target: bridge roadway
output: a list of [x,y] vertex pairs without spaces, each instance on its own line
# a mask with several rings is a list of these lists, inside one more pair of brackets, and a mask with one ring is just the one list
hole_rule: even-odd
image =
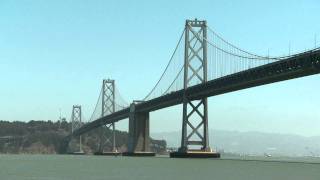
[[[201,84],[190,87],[186,90],[187,97],[191,100],[195,100],[207,97],[214,96],[248,88],[254,87],[286,80],[312,75],[320,73],[320,49],[318,49],[298,54],[275,62],[260,66],[236,73],[232,74],[216,79],[209,81],[205,84]],[[178,91],[143,102],[136,105],[136,112],[149,112],[172,106],[177,105],[182,103],[183,93],[183,89]],[[129,117],[129,107],[111,114],[100,118],[83,126],[74,132],[73,136],[81,135],[100,126],[118,121]]]

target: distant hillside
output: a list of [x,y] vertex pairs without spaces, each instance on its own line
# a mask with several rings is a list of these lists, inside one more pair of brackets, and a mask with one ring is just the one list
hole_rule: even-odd
[[[0,153],[13,153],[17,154],[20,153],[43,154],[53,154],[60,153],[63,138],[71,132],[71,124],[65,121],[56,121],[58,122],[46,121],[12,122],[4,121],[0,121]],[[87,153],[92,153],[102,149],[108,152],[111,148],[111,142],[106,141],[106,138],[100,139],[100,138],[103,133],[103,137],[111,137],[111,131],[106,128],[98,128],[82,136],[82,149]],[[120,151],[126,151],[128,132],[116,131],[116,145]],[[150,146],[152,151],[162,153],[166,150],[166,142],[162,140],[153,140],[152,138]],[[79,151],[79,138],[73,138],[69,144],[69,148],[68,151]],[[103,144],[101,147],[99,143]]]
[[[210,146],[221,151],[233,153],[243,154],[262,155],[266,153],[275,155],[298,156],[320,156],[320,136],[312,137],[306,137],[297,135],[285,134],[262,133],[260,132],[242,132],[232,131],[214,130],[210,130],[209,134],[210,138]],[[181,132],[166,132],[164,133],[153,133],[152,137],[166,140],[168,147],[180,147]]]

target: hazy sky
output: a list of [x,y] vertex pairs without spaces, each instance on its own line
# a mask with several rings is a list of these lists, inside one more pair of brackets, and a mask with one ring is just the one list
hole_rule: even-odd
[[[115,79],[122,96],[129,101],[143,98],[151,89],[162,73],[178,40],[186,19],[198,18],[207,20],[209,26],[229,41],[249,51],[264,55],[268,52],[273,56],[287,54],[291,45],[291,53],[315,47],[316,35],[320,46],[320,0],[301,0],[235,1],[217,1],[211,0],[181,1],[163,0],[159,1],[83,0],[54,0],[50,1],[34,0],[0,0],[0,119],[27,121],[32,119],[39,120],[57,120],[60,107],[63,115],[69,118],[73,104],[82,104],[85,116],[90,116],[96,102],[103,78]],[[288,133],[294,133],[304,135],[320,135],[320,75],[288,81],[209,98],[209,127],[213,129],[222,129],[244,131],[258,131]],[[179,106],[151,113],[151,131],[169,131],[180,130],[182,114]],[[125,120],[118,125],[124,130],[128,125]]]

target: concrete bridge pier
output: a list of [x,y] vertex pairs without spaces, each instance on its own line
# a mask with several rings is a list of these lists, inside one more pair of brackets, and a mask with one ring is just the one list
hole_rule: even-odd
[[129,133],[127,148],[128,146],[128,151],[124,153],[123,152],[123,156],[155,156],[155,153],[151,152],[150,151],[150,146],[149,148],[150,143],[149,128],[149,112],[136,112],[135,103],[130,104],[129,125]]

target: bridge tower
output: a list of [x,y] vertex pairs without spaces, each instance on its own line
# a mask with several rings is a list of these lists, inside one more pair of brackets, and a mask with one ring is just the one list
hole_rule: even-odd
[[[171,157],[216,157],[221,156],[217,153],[213,153],[209,146],[208,127],[208,109],[207,98],[197,99],[189,99],[187,92],[187,88],[199,83],[206,84],[207,80],[207,26],[206,21],[200,21],[196,19],[194,20],[186,20],[185,29],[185,41],[184,64],[184,82],[183,105],[182,130],[181,146],[178,151],[170,154]],[[201,146],[201,149],[190,149],[189,146]]]
[[[115,80],[105,79],[103,80],[102,89],[102,106],[101,117],[111,114],[115,112]],[[111,124],[105,126],[108,128],[112,130],[112,152],[117,152],[115,138],[115,123],[111,123]],[[104,153],[102,151],[104,150],[100,149],[100,153]],[[109,137],[107,140],[110,141]],[[104,154],[106,154],[105,152]]]
[[[72,113],[71,118],[72,130],[71,128],[72,132],[72,133],[76,130],[80,128],[82,125],[82,117],[81,119],[82,115],[81,106],[79,105],[73,105]],[[83,152],[82,149],[82,143],[81,134],[79,137],[79,152]]]

